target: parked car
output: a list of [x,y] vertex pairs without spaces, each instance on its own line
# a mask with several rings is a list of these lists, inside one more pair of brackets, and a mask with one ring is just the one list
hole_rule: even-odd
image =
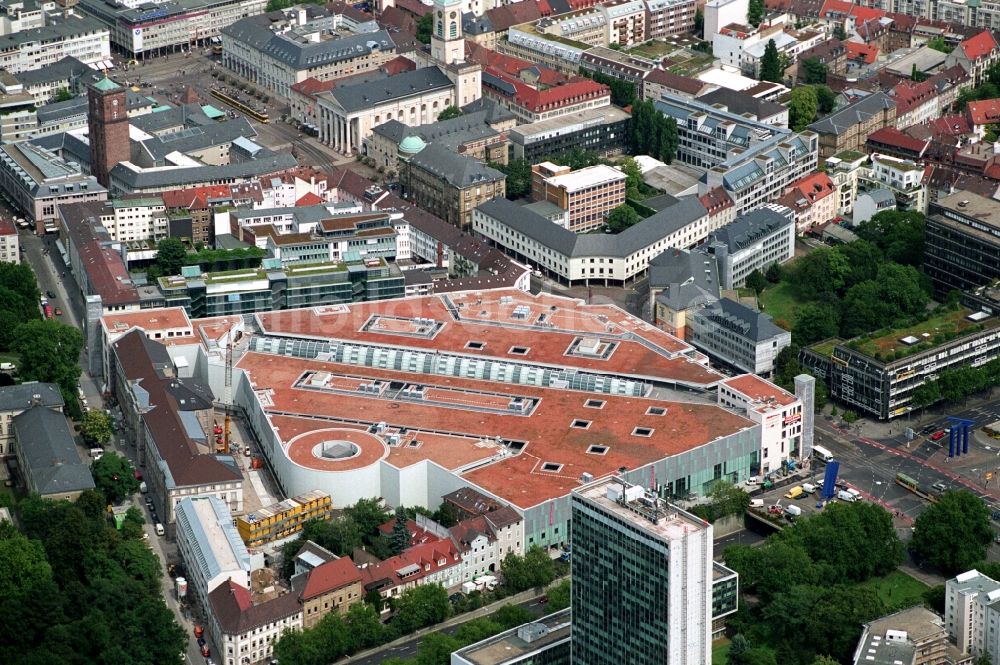
[[55,299],[57,297],[56,293],[51,290],[47,290],[46,293],[47,297],[51,299]]
[[932,441],[938,441],[942,439],[946,434],[946,430],[939,430],[930,436]]
[[64,313],[63,312],[59,306],[55,307],[54,312],[56,316],[60,316]]
[[932,485],[932,489],[938,492],[944,492],[948,489],[945,483],[939,481]]

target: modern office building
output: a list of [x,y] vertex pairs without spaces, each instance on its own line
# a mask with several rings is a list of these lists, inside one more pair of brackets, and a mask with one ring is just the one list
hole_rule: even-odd
[[954,289],[967,290],[982,286],[1000,277],[1000,221],[997,217],[998,201],[967,191],[959,191],[929,204],[926,222],[926,238],[924,260],[924,271],[931,279],[937,293],[943,295]]
[[571,231],[581,233],[590,231],[603,226],[609,213],[625,203],[625,188],[626,176],[621,170],[605,165],[598,165],[582,168],[574,171],[569,167],[556,165],[550,162],[543,162],[532,167],[532,200],[537,201],[548,201],[567,213],[567,228]]
[[781,264],[793,258],[795,250],[795,231],[794,214],[791,209],[777,204],[770,204],[741,215],[733,222],[713,232],[706,242],[706,250],[714,256],[718,264],[720,284],[723,289],[732,289],[742,286],[749,274],[756,270],[763,272],[774,263]]
[[567,609],[542,617],[536,621],[511,629],[467,646],[453,653],[450,661],[451,665],[525,665],[529,663],[533,665],[570,665],[571,661],[570,633],[572,629],[571,610]]
[[658,494],[614,476],[577,488],[571,496],[573,534],[572,585],[573,628],[571,639],[572,661],[589,665],[618,665],[624,660],[635,665],[709,665],[711,658],[712,608],[713,594],[712,525],[659,498]]
[[534,164],[548,157],[577,148],[598,153],[603,156],[623,153],[627,146],[627,127],[631,116],[614,105],[584,111],[527,124],[522,124],[506,132],[511,144],[512,156],[516,159],[523,158]]
[[780,351],[791,344],[791,333],[774,324],[771,316],[729,298],[723,298],[696,310],[687,319],[686,340],[711,357],[740,370],[769,377],[773,372],[775,360]]
[[1000,356],[1000,320],[997,315],[999,301],[968,296],[964,300],[969,307],[942,313],[912,326],[885,331],[847,341],[836,339],[827,340],[803,349],[800,353],[801,364],[818,377],[825,380],[831,396],[863,412],[884,420],[907,414],[912,408],[911,402],[915,388],[938,376],[942,370],[968,366],[977,367]]
[[103,65],[111,60],[110,50],[111,44],[107,27],[89,17],[76,15],[52,24],[23,30],[17,33],[0,36],[0,67],[13,74],[42,69],[55,64],[66,57],[73,57],[88,65]]

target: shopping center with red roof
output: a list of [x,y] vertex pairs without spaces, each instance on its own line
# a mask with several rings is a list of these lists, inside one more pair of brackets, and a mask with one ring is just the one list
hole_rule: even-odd
[[187,334],[178,333],[187,321],[175,314],[142,313],[140,322],[106,321],[106,331],[134,322],[156,340],[150,321],[168,324],[185,342],[164,339],[174,357],[187,354],[186,366],[200,369],[217,397],[223,393],[220,349],[234,339],[233,397],[258,441],[255,447],[288,496],[316,489],[330,492],[337,507],[379,495],[392,505],[438,506],[441,496],[467,485],[512,506],[523,516],[527,544],[556,545],[566,542],[569,516],[568,494],[583,483],[625,469],[630,480],[659,490],[665,496],[703,495],[717,479],[743,482],[760,459],[760,426],[737,410],[717,405],[715,387],[727,378],[709,367],[706,358],[686,343],[611,305],[588,305],[578,300],[514,290],[494,290],[260,313],[241,320],[193,321]]

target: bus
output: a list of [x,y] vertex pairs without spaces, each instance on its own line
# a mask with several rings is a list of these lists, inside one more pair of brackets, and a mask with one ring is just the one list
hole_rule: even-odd
[[919,483],[911,477],[903,473],[897,473],[895,479],[896,483],[912,492],[915,492],[919,490]]
[[831,462],[834,458],[833,454],[827,449],[825,447],[818,445],[813,445],[813,455],[817,457],[824,462]]

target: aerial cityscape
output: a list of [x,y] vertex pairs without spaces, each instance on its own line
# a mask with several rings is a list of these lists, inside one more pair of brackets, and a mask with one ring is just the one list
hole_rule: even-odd
[[1000,3],[989,0],[210,0],[0,0],[0,610],[0,663],[37,665],[1000,665]]

